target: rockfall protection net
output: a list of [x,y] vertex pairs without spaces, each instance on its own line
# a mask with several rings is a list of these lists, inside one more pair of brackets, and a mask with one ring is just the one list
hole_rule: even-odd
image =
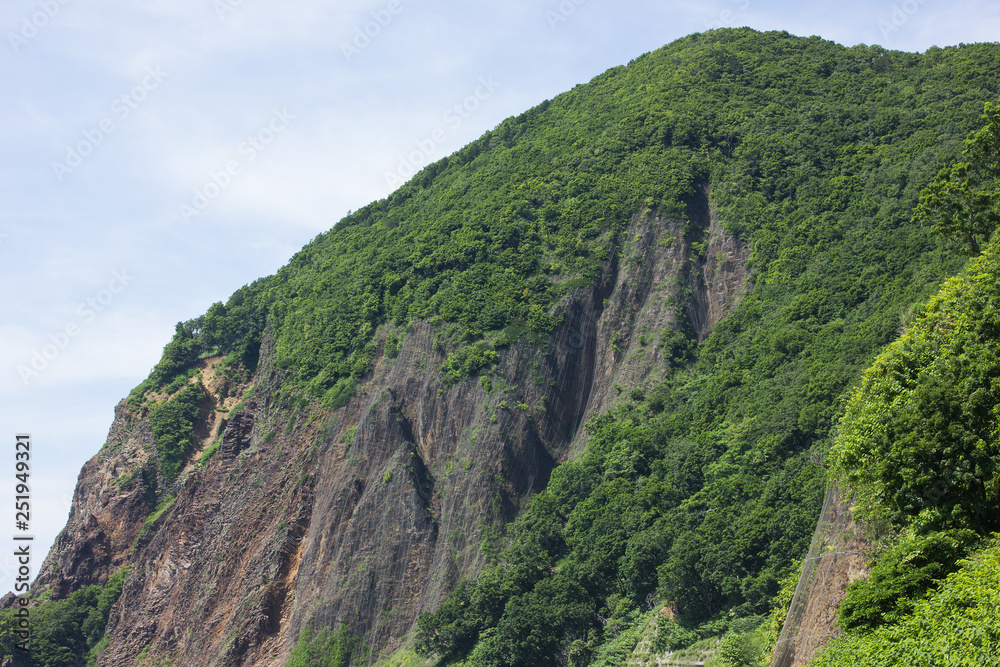
[[801,575],[771,661],[771,667],[800,667],[807,664],[816,651],[840,633],[835,625],[837,606],[842,599],[850,582],[867,574],[868,543],[859,526],[853,519],[850,508],[852,499],[832,485],[827,492],[808,555],[803,563]]

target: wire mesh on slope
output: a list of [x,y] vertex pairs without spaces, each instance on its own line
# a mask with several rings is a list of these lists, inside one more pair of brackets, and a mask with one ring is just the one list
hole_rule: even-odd
[[832,485],[827,492],[808,555],[804,562],[801,575],[771,661],[771,667],[801,667],[807,664],[817,651],[840,633],[835,624],[837,608],[850,582],[867,575],[869,546],[861,528],[853,519],[850,508],[852,498],[846,496]]

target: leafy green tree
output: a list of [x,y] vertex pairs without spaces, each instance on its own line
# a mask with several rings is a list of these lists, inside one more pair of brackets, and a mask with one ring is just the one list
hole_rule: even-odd
[[571,667],[586,667],[590,664],[593,652],[589,644],[585,641],[581,639],[576,639],[570,644],[568,655],[568,662]]
[[666,615],[660,615],[656,617],[655,634],[652,642],[652,646],[655,653],[660,654],[668,651],[674,651],[688,646],[699,639],[698,634],[689,629],[683,628]]
[[90,585],[79,589],[65,599],[46,601],[30,608],[31,637],[27,654],[15,647],[20,638],[15,632],[18,626],[15,607],[0,611],[0,657],[13,656],[22,667],[64,667],[68,665],[82,664],[89,650],[98,645],[104,634],[111,608],[120,596],[127,569],[123,569],[110,577],[104,586]]
[[423,613],[418,617],[415,650],[422,655],[437,655],[444,661],[466,654],[473,648],[480,632],[484,628],[472,613],[472,606],[469,581],[461,581],[442,605],[432,613]]
[[349,632],[345,625],[335,632],[329,630],[319,631],[315,630],[313,620],[301,631],[300,636],[289,657],[286,667],[349,667],[353,664],[364,664],[364,652],[358,639]]
[[937,234],[953,242],[971,255],[977,255],[1000,223],[1000,108],[987,102],[984,114],[986,125],[967,139],[962,161],[943,168],[934,181],[922,194],[916,213],[916,219],[932,226]]
[[719,649],[719,656],[723,663],[729,667],[760,667],[763,657],[762,648],[754,635],[750,633],[737,633],[724,636]]
[[473,375],[482,369],[495,364],[498,358],[497,352],[482,345],[464,347],[454,353],[449,355],[442,368],[449,382],[455,382]]
[[849,631],[868,632],[882,624],[900,621],[910,614],[915,603],[949,574],[957,569],[960,561],[981,539],[975,531],[964,529],[919,534],[911,528],[883,554],[879,555],[868,578],[852,584],[838,609],[839,626]]

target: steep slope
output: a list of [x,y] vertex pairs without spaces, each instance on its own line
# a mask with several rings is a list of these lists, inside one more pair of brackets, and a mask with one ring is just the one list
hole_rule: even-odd
[[[851,144],[876,127],[905,127],[909,108],[924,121],[935,116],[932,99],[908,100],[889,95],[878,72],[899,76],[904,61],[918,67],[913,80],[925,90],[943,62],[932,52],[923,59],[878,52],[869,75],[882,103],[894,98],[898,105],[877,110],[882,120],[862,130],[850,120],[864,114],[849,101],[866,99],[866,84],[858,79],[846,88],[827,78],[825,105],[807,96],[816,123],[791,123],[775,104],[740,127],[731,162],[720,159],[712,193],[721,200],[743,188],[739,206],[719,206],[729,230],[748,222],[754,287],[697,349],[697,357],[684,364],[685,345],[675,347],[681,368],[652,390],[631,392],[628,400],[588,426],[590,437],[582,460],[562,465],[515,526],[508,546],[479,578],[459,588],[437,612],[421,618],[417,646],[423,653],[477,665],[558,664],[620,664],[643,633],[649,609],[676,620],[664,632],[669,650],[703,642],[715,649],[717,636],[730,632],[724,646],[740,664],[765,658],[754,634],[795,557],[805,557],[825,484],[820,466],[845,391],[877,351],[906,325],[909,312],[964,258],[930,250],[925,229],[911,222],[919,184],[929,182],[937,167],[923,171],[930,154],[922,130]],[[718,53],[736,71],[745,72],[746,55]],[[863,556],[854,555],[855,577],[863,573]],[[788,72],[810,67],[782,62]],[[819,173],[831,174],[827,181],[812,180]],[[847,586],[850,574],[830,588]],[[948,76],[962,69],[957,59]]]
[[931,631],[918,601],[951,584],[941,580],[961,567],[960,560],[991,537],[1000,515],[998,424],[999,397],[996,390],[998,264],[992,238],[1000,218],[1000,108],[986,103],[983,128],[971,133],[959,160],[944,168],[923,193],[914,219],[930,223],[948,246],[976,256],[961,275],[949,280],[902,335],[877,357],[851,396],[830,455],[835,475],[848,491],[831,489],[772,663],[774,667],[804,665],[834,636],[847,633],[814,662],[827,665],[908,664],[945,655],[957,664],[986,664],[997,655],[997,629],[988,623],[970,634],[955,600],[971,615],[983,611],[989,616],[995,589],[990,568],[977,565],[961,576],[975,584],[939,596],[933,605],[948,618]]
[[[858,494],[856,513],[884,536],[869,578],[851,587],[840,607],[840,624],[847,632],[844,638],[832,643],[811,665],[873,665],[911,663],[918,659],[941,660],[943,655],[956,664],[996,664],[1000,627],[996,622],[996,532],[1000,526],[1000,460],[998,376],[1000,268],[996,244],[991,244],[972,262],[966,272],[948,282],[910,329],[875,360],[849,404],[833,454],[836,474]],[[973,563],[961,563],[964,557],[973,557]]]
[[[176,501],[136,540],[145,513],[124,525],[121,508],[144,507],[142,475],[156,476],[148,453],[155,450],[147,424],[123,401],[106,450],[83,473],[71,517],[37,584],[59,593],[104,577],[119,563],[130,562],[132,572],[107,631],[113,639],[102,655],[102,665],[130,665],[140,652],[193,664],[265,664],[286,659],[292,643],[312,619],[322,628],[346,622],[375,655],[407,637],[417,611],[434,606],[458,581],[481,568],[480,542],[516,515],[529,495],[543,489],[556,462],[565,456],[588,413],[605,406],[612,381],[639,378],[662,366],[653,350],[648,359],[628,358],[629,344],[609,345],[610,329],[623,340],[638,338],[637,325],[673,326],[673,309],[663,305],[677,284],[688,281],[690,245],[679,241],[667,247],[659,242],[679,225],[649,215],[635,217],[622,255],[634,260],[620,270],[609,260],[596,287],[575,289],[557,306],[565,315],[542,356],[525,340],[502,351],[491,374],[493,388],[478,382],[450,383],[440,367],[447,357],[435,347],[435,330],[421,322],[398,334],[402,341],[390,357],[380,344],[371,371],[345,406],[333,411],[305,401],[281,408],[281,371],[273,366],[273,343],[265,338],[251,393],[240,408],[233,406],[247,384],[219,382],[213,358],[195,379],[208,389],[201,423],[220,406],[230,409],[219,449],[203,469],[195,462],[175,481]],[[126,483],[114,474],[128,465],[144,470]],[[100,543],[104,562],[91,552]],[[203,442],[219,437],[217,428]]]
[[[577,638],[579,656],[601,649],[646,603],[669,602],[678,619],[711,635],[729,618],[764,612],[780,578],[807,547],[825,481],[818,463],[842,394],[877,350],[895,335],[901,314],[959,266],[959,260],[938,254],[926,231],[908,224],[918,193],[998,91],[1000,49],[985,44],[909,55],[738,29],[682,39],[504,123],[455,155],[424,170],[392,196],[358,211],[309,244],[280,272],[244,288],[203,316],[181,324],[149,378],[118,406],[107,444],[82,470],[69,521],[44,565],[35,588],[58,599],[129,566],[121,597],[111,611],[99,664],[282,665],[305,628],[350,636],[355,659],[371,661],[408,641],[421,611],[463,628],[447,638],[425,622],[426,646],[440,654],[498,664],[551,664]],[[475,589],[488,609],[472,623],[447,618],[461,592]],[[530,615],[550,601],[566,602],[564,614]]]

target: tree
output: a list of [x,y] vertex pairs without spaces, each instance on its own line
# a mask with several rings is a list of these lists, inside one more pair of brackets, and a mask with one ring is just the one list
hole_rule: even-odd
[[935,233],[956,244],[971,255],[978,255],[1000,222],[1000,108],[987,102],[984,113],[985,126],[967,139],[962,161],[944,168],[922,194],[914,217],[916,221],[931,226]]
[[169,484],[174,480],[183,468],[185,459],[190,452],[193,426],[199,414],[199,403],[204,395],[204,391],[200,383],[188,385],[168,401],[157,405],[151,410],[149,422],[157,443],[157,449],[161,457],[161,468],[165,479]]
[[762,648],[755,640],[754,636],[750,633],[728,634],[722,641],[719,652],[719,656],[725,665],[732,667],[756,667],[760,664],[763,653]]

